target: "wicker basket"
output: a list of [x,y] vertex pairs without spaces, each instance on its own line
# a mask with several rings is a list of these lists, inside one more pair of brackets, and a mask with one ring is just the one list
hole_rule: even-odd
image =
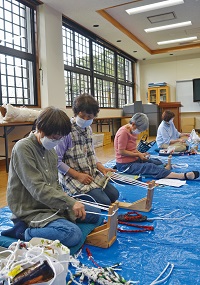
[[145,136],[144,134],[138,144],[137,149],[139,151],[143,153],[147,152],[155,143],[156,142],[155,140],[150,142],[147,142],[147,136],[145,133]]

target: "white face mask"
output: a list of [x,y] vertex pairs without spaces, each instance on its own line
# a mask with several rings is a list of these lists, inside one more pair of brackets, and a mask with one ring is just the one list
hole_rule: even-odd
[[137,129],[133,130],[130,132],[133,134],[139,134],[141,132]]
[[93,120],[94,119],[86,120],[83,119],[78,116],[76,116],[76,123],[80,128],[84,128],[88,127],[92,124]]
[[41,141],[41,142],[44,148],[48,150],[52,149],[62,140],[58,139],[60,140],[51,139],[45,136],[39,140]]

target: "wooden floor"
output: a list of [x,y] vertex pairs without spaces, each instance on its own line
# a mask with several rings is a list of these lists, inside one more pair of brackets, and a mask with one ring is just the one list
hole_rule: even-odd
[[[8,174],[6,173],[5,160],[0,160],[0,208],[5,206],[7,205],[6,198],[6,190],[7,184]],[[114,159],[114,152],[113,143],[110,144],[102,147],[95,148],[96,154],[99,160],[103,163],[104,163],[112,159]]]

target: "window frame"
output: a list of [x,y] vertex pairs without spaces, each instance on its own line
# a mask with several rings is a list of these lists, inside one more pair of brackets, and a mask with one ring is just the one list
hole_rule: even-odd
[[[70,71],[76,73],[80,73],[91,76],[91,88],[90,86],[91,93],[100,103],[100,108],[114,108],[120,109],[124,106],[120,102],[120,98],[118,92],[118,85],[123,83],[125,90],[124,94],[125,96],[124,104],[133,103],[135,100],[135,92],[134,88],[135,84],[134,79],[135,64],[137,60],[104,40],[100,38],[95,34],[86,29],[69,19],[63,16],[63,20],[62,29],[69,29],[72,34],[78,33],[89,40],[90,60],[90,69],[86,70],[80,67],[81,66],[77,67],[75,63],[72,67],[64,63],[64,71]],[[103,93],[100,101],[99,96],[98,90],[95,89],[95,81],[102,81],[102,85],[109,81],[111,85],[114,83],[115,86],[113,95],[114,94],[115,98],[108,98],[108,101],[116,103],[113,104],[106,104],[105,102],[101,103],[103,97]],[[118,67],[117,59],[118,55],[124,59],[124,62],[129,61],[131,65],[132,74],[131,81],[126,79],[119,78],[118,76],[117,65]],[[94,69],[95,62],[93,61],[94,57],[94,50],[93,45],[101,47],[103,51],[101,55],[104,54],[102,60],[104,61],[101,72]],[[106,74],[106,70],[105,55],[106,51],[113,53],[114,69],[113,74]],[[71,97],[71,104],[66,104],[66,107],[71,107],[74,99],[78,94],[71,94],[66,95],[68,98]],[[130,102],[130,92],[131,91],[127,92],[127,87],[132,89],[132,97]],[[75,50],[74,53],[74,63],[76,62],[75,55]],[[70,37],[70,39],[74,39],[74,37]],[[70,46],[74,46],[74,44],[70,44]],[[63,54],[65,52],[63,49]]]
[[[29,23],[31,32],[29,40],[29,44],[30,52],[28,51],[20,50],[15,48],[0,44],[0,55],[6,59],[8,57],[13,58],[13,62],[14,62],[11,66],[14,70],[19,69],[22,75],[17,77],[17,72],[14,72],[13,79],[15,82],[14,86],[9,87],[8,79],[9,73],[9,67],[5,60],[4,66],[6,71],[1,77],[1,67],[3,68],[0,63],[0,105],[5,104],[11,104],[15,106],[20,106],[24,105],[28,107],[39,107],[40,102],[38,81],[39,73],[38,68],[37,41],[36,37],[37,37],[36,25],[37,17],[37,5],[41,4],[40,2],[33,0],[25,1],[27,0],[14,0],[30,9],[29,17]],[[21,80],[22,84],[21,90],[16,84],[16,80]],[[2,90],[3,86],[6,91],[6,101],[3,97]],[[20,67],[15,64],[16,61],[20,61],[24,63]],[[9,95],[8,89],[10,88],[14,90],[13,95]],[[2,79],[6,77],[6,85],[2,85]],[[21,91],[22,96],[18,97],[17,94],[17,90]],[[15,35],[12,29],[11,33],[14,37]],[[26,70],[27,77],[23,77]],[[21,100],[21,103],[17,102],[17,100]],[[21,26],[19,27],[25,27],[25,24]],[[29,94],[26,97],[26,91]],[[12,0],[7,1],[12,3]],[[24,89],[25,84],[27,88]],[[14,14],[14,11],[10,11]],[[29,29],[27,27],[26,31]],[[7,31],[4,29],[5,33]],[[23,49],[23,46],[20,47]]]

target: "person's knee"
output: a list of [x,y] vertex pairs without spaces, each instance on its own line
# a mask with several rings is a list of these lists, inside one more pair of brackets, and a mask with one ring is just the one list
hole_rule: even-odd
[[87,222],[90,223],[94,224],[98,222],[99,221],[100,213],[98,214],[90,214],[88,218],[87,217]]
[[112,192],[112,197],[110,197],[112,203],[116,201],[117,199],[118,201],[119,196],[119,192],[116,188],[115,191]]
[[104,191],[103,192],[101,188],[96,188],[98,189],[94,189],[87,193],[90,195],[90,196],[94,198],[96,202],[101,204],[108,205],[108,207],[111,203],[111,201]]
[[60,220],[52,222],[47,226],[43,228],[30,228],[26,229],[25,234],[25,241],[30,241],[33,237],[37,237],[49,239],[53,240],[57,239],[64,245],[69,247],[77,245],[81,240],[82,238],[82,232],[79,227],[75,224],[70,222],[69,221],[63,222],[64,218],[63,220]]
[[[98,222],[99,220],[100,215],[101,217],[101,210],[98,208],[91,206],[87,205],[85,211],[86,209],[86,214],[86,216],[85,221],[79,221],[82,222],[94,224]],[[87,213],[87,212],[89,212],[91,213]],[[94,215],[93,213],[94,211]]]
[[104,191],[109,198],[112,204],[113,203],[119,198],[119,191],[110,183],[108,183]]
[[65,232],[65,229],[61,229],[62,233],[60,233],[59,237],[60,237],[59,239],[62,244],[69,247],[74,246],[80,243],[82,238],[82,232],[80,228],[76,225],[74,223],[74,227],[70,227],[70,229],[68,228]]

